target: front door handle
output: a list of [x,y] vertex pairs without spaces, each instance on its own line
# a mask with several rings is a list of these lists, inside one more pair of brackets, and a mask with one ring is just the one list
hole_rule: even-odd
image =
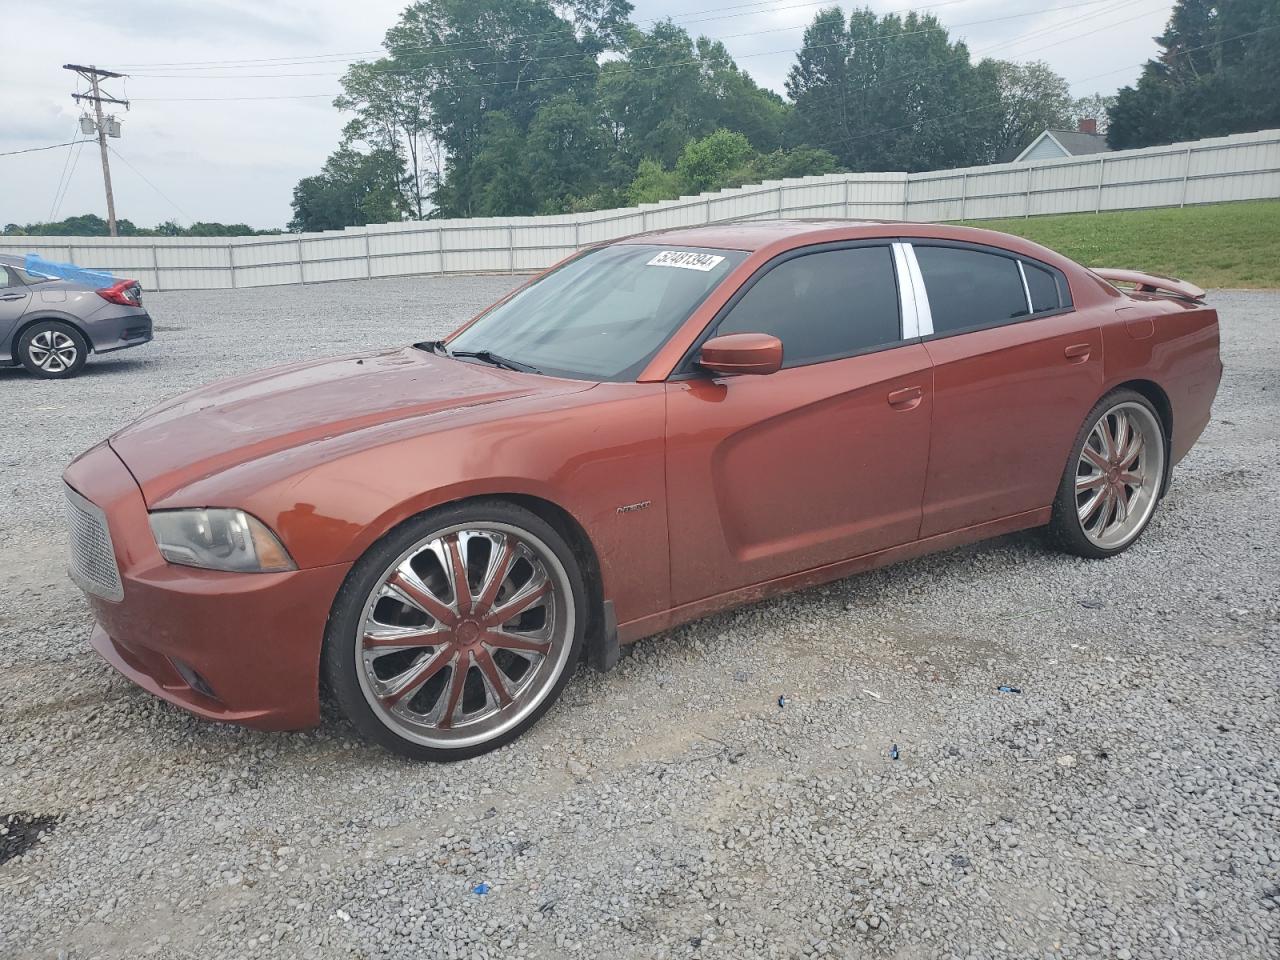
[[24,293],[8,293],[6,294],[0,294],[0,301],[11,301],[23,299],[28,295]]
[[1069,345],[1064,349],[1064,356],[1073,363],[1079,363],[1087,361],[1091,353],[1091,345],[1087,343]]
[[887,397],[888,404],[895,409],[906,410],[913,409],[919,405],[923,396],[923,388],[919,386],[910,386],[890,391]]

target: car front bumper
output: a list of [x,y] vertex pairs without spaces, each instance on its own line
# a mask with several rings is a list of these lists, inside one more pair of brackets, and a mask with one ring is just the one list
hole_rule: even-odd
[[[319,719],[319,661],[328,611],[350,564],[268,574],[225,573],[169,564],[160,554],[152,536],[141,492],[123,463],[105,442],[74,461],[63,476],[68,486],[87,502],[90,513],[100,512],[110,536],[100,540],[114,557],[118,573],[118,601],[82,574],[73,575],[88,597],[97,624],[90,643],[119,672],[151,693],[200,716],[266,730],[296,729],[315,725]],[[85,565],[72,552],[72,574]]]

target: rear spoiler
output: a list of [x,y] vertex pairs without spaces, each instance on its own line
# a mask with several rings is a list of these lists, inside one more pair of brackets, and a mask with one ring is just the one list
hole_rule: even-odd
[[1204,300],[1206,293],[1203,289],[1180,279],[1165,277],[1132,270],[1108,268],[1092,268],[1092,272],[1108,282],[1134,284],[1141,293],[1165,293],[1199,302]]

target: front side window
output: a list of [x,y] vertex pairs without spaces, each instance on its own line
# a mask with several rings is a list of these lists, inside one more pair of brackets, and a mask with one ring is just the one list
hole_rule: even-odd
[[774,335],[783,342],[783,367],[791,367],[835,359],[900,341],[899,299],[890,247],[879,245],[812,252],[783,261],[755,282],[717,327],[715,334],[762,333]]
[[940,335],[1008,322],[1028,315],[1028,304],[1017,261],[1012,258],[959,247],[914,245],[914,252],[924,280],[935,334]]
[[546,275],[485,314],[446,345],[451,353],[481,352],[508,359],[546,374],[580,379],[622,381],[634,379],[668,339],[727,275],[748,256],[744,251],[636,244],[619,244],[593,249]]

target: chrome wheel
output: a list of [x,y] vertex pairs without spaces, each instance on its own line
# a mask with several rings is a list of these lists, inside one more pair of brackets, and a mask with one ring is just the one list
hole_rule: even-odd
[[462,748],[496,738],[519,723],[543,701],[565,669],[572,647],[576,613],[567,573],[553,551],[533,534],[509,524],[477,522],[445,529],[411,546],[390,565],[367,597],[354,645],[357,672],[362,692],[377,718],[399,736],[430,747]]
[[1155,415],[1143,404],[1126,400],[1105,411],[1094,424],[1087,435],[1076,466],[1075,483],[1076,510],[1082,532],[1091,543],[1106,550],[1114,550],[1126,545],[1142,531],[1157,505],[1164,476],[1165,446],[1161,427]]
[[58,330],[42,330],[29,340],[27,351],[33,365],[49,373],[61,373],[72,367],[78,358],[78,347],[74,340],[65,333]]

